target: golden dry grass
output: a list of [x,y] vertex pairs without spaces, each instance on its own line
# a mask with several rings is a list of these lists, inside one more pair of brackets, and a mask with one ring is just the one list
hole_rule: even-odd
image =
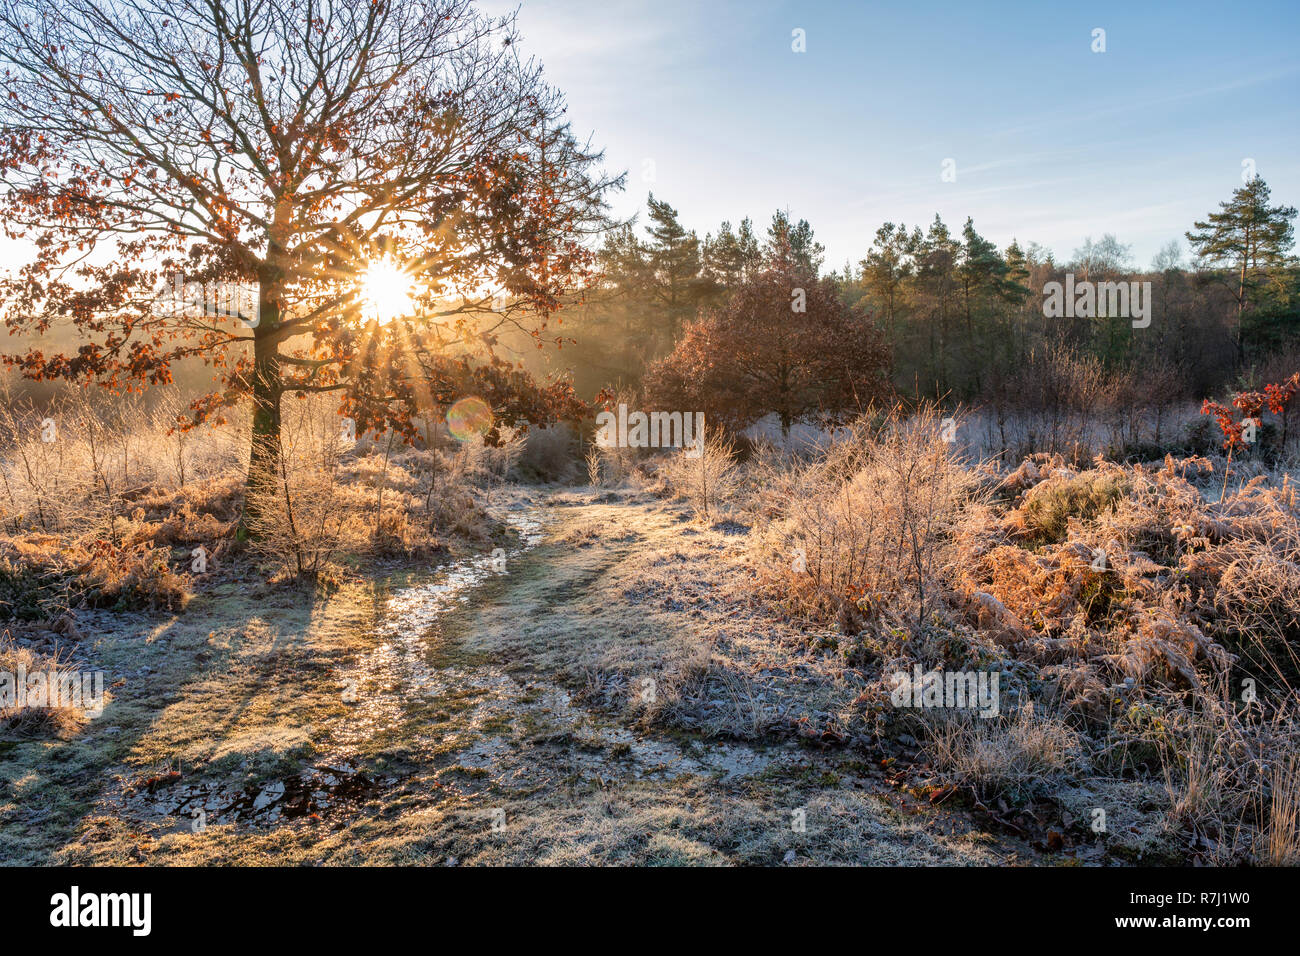
[[[1008,470],[956,458],[942,440],[938,413],[924,409],[918,415],[865,418],[811,459],[761,453],[751,465],[746,509],[758,525],[753,559],[768,595],[796,617],[838,624],[868,685],[858,699],[858,717],[875,732],[916,724],[889,710],[881,684],[887,675],[913,667],[998,671],[1005,700],[1034,701],[1058,735],[1038,716],[1035,736],[1026,736],[1020,717],[987,723],[953,720],[929,724],[922,749],[944,779],[963,781],[975,794],[1036,790],[1064,765],[1052,755],[1075,752],[1088,772],[1112,772],[1164,782],[1170,827],[1192,841],[1218,839],[1243,847],[1235,832],[1274,833],[1287,845],[1287,796],[1271,801],[1277,766],[1299,743],[1294,705],[1300,672],[1300,514],[1294,482],[1287,473],[1258,474],[1219,497],[1214,486],[1225,462],[1167,458],[1163,465],[1070,464],[1061,456],[1037,455]],[[1032,757],[1031,741],[1055,740],[1041,761]]]
[[0,733],[10,737],[40,737],[69,738],[82,728],[88,719],[85,707],[77,707],[64,700],[48,698],[36,701],[27,699],[25,693],[20,700],[16,684],[25,675],[42,674],[47,676],[46,693],[58,683],[76,676],[74,668],[56,654],[42,654],[18,644],[8,629],[0,633],[0,680],[4,685],[5,694],[0,699]]
[[[170,609],[184,606],[198,578],[231,557],[244,496],[248,430],[238,409],[225,425],[181,431],[173,427],[184,408],[174,392],[163,390],[151,406],[136,398],[97,404],[84,394],[40,410],[8,399],[0,407],[0,618],[41,618],[81,604]],[[281,574],[314,578],[339,561],[373,555],[420,556],[446,550],[451,540],[487,540],[487,524],[469,489],[501,481],[520,459],[524,436],[509,432],[502,448],[486,447],[480,439],[458,444],[429,430],[429,441],[419,448],[385,435],[343,440],[338,417],[326,400],[285,400],[283,468],[254,529],[253,556]]]

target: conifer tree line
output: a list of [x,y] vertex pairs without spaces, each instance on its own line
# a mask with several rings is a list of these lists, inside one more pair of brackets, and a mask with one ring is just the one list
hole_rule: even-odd
[[[600,282],[567,315],[562,364],[574,370],[578,392],[589,397],[604,388],[666,400],[708,399],[708,388],[730,394],[713,402],[723,417],[741,425],[765,412],[813,418],[819,404],[835,418],[836,405],[883,394],[1008,406],[1054,400],[1061,378],[1079,378],[1079,369],[1153,404],[1200,398],[1231,384],[1280,372],[1300,354],[1300,269],[1293,252],[1295,208],[1273,203],[1266,182],[1256,176],[1141,267],[1126,244],[1112,234],[1086,239],[1065,259],[1036,243],[1014,239],[1003,249],[981,234],[970,217],[956,230],[937,216],[926,225],[885,222],[867,240],[861,257],[828,271],[811,224],[778,210],[762,231],[748,218],[722,224],[702,237],[682,225],[677,208],[651,193],[643,223],[626,223],[610,231],[599,254]],[[1069,273],[1079,282],[1150,282],[1152,322],[1136,329],[1129,315],[1046,317],[1043,288]],[[762,373],[738,355],[747,336],[785,354],[827,349],[879,364],[878,369],[845,369],[828,382],[826,363],[806,362],[803,396],[778,409],[777,383],[790,369]],[[781,283],[832,295],[834,306],[819,299],[820,318],[793,310]],[[853,331],[856,325],[877,337],[870,341]]]

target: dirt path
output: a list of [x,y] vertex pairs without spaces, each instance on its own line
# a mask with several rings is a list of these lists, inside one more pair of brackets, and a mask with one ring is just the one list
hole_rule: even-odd
[[122,678],[112,705],[81,740],[64,744],[24,744],[0,756],[0,829],[27,829],[19,858],[29,862],[272,863],[855,863],[982,864],[1015,861],[1013,848],[972,828],[965,818],[891,791],[851,748],[819,748],[804,741],[856,692],[851,673],[805,651],[797,633],[745,600],[744,527],[728,523],[700,527],[677,505],[625,492],[540,492],[509,488],[496,492],[491,508],[518,531],[497,554],[469,555],[431,576],[350,585],[328,599],[232,586],[164,623],[97,621],[107,636],[97,645],[105,670]]

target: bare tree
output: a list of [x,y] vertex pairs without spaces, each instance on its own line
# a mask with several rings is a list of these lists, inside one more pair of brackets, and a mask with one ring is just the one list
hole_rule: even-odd
[[[0,172],[9,187],[0,200],[6,235],[34,242],[33,259],[3,285],[10,331],[42,333],[57,319],[71,319],[90,340],[71,355],[50,355],[37,348],[6,359],[34,379],[58,377],[128,389],[168,381],[175,361],[197,355],[213,368],[213,389],[192,405],[190,423],[216,416],[248,394],[254,407],[248,490],[274,482],[282,394],[340,391],[341,410],[359,424],[407,427],[420,399],[422,372],[402,358],[413,339],[426,351],[493,362],[498,328],[510,322],[541,339],[561,297],[586,282],[592,260],[584,240],[603,216],[603,195],[618,182],[598,170],[600,155],[572,137],[560,94],[544,82],[539,64],[519,57],[513,17],[490,19],[458,0],[0,0]],[[182,273],[187,281],[249,289],[248,303],[175,307],[159,289]],[[385,269],[387,315],[376,314],[365,284]]]

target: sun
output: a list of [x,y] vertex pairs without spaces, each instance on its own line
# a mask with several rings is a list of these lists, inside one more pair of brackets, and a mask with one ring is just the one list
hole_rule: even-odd
[[413,278],[390,259],[381,259],[371,264],[361,276],[360,293],[365,318],[375,320],[382,326],[397,318],[408,315],[414,311]]

